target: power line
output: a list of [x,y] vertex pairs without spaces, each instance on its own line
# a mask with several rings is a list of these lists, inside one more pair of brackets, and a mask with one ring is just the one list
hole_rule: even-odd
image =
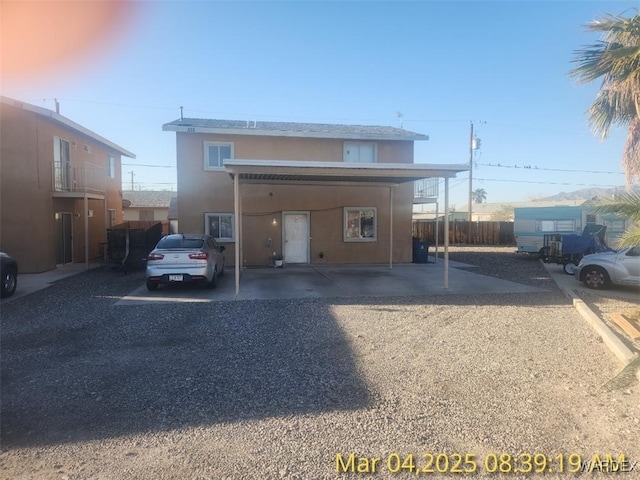
[[175,186],[177,184],[174,182],[153,182],[141,181],[137,181],[136,184],[141,185],[139,184],[152,185],[171,185]]
[[123,163],[122,162],[122,166],[133,166],[142,167],[161,168],[176,168],[176,166],[168,165],[159,165],[143,164]]
[[158,106],[142,105],[135,105],[101,101],[63,98],[60,98],[57,100],[62,101],[81,103],[86,103],[104,105],[137,109],[151,109],[173,111],[175,110],[175,107]]
[[499,182],[518,183],[538,184],[551,185],[558,185],[579,186],[602,187],[619,187],[619,185],[611,185],[591,184],[579,183],[559,182],[537,181],[512,180],[498,179],[494,179],[476,178],[476,180],[483,181],[492,181]]
[[475,163],[479,166],[484,166],[500,168],[508,168],[515,169],[532,170],[551,171],[562,172],[585,173],[608,174],[613,174],[624,175],[624,172],[601,171],[591,170],[564,169],[546,168],[536,166],[526,165],[503,165],[499,163],[495,164],[490,163],[486,164],[482,163]]
[[[271,114],[239,112],[230,112],[203,110],[189,108],[190,112],[194,113],[212,115],[216,116],[221,115],[243,118],[251,117],[252,118],[257,117],[265,119],[276,118],[279,120],[285,119],[303,121],[329,121],[338,122],[342,121],[357,122],[374,122],[380,124],[388,122],[387,117],[383,120],[380,118],[374,119],[370,118],[350,119],[331,117],[318,117],[313,120],[307,120],[312,117],[296,115],[287,115],[275,117]],[[153,105],[139,105],[93,100],[62,98],[58,98],[59,101],[95,104],[135,109],[151,109],[169,111],[176,111],[180,107],[173,107]],[[508,129],[535,131],[568,135],[575,135],[592,137],[593,136],[589,131],[572,132],[510,124],[505,124],[482,121],[483,124],[495,127],[510,128]],[[437,119],[437,118],[428,119],[422,118],[403,118],[405,122],[424,123],[459,123],[468,122],[468,119],[446,118]],[[42,98],[37,99],[30,99],[31,102],[43,102],[52,99]]]

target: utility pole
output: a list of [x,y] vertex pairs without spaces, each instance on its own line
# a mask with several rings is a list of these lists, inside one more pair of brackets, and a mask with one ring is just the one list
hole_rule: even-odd
[[134,189],[134,175],[135,175],[133,171],[129,171],[131,172],[127,172],[131,175],[131,191],[135,190]]
[[468,240],[470,244],[472,240],[472,208],[473,192],[472,188],[473,170],[473,151],[480,149],[481,139],[474,137],[474,126],[472,120],[470,123],[469,155],[469,185],[468,212]]
[[471,120],[470,125],[469,153],[469,174],[468,197],[468,211],[469,233],[469,241],[471,237],[472,206],[472,192],[473,158],[473,133],[474,129],[473,127],[473,123]]

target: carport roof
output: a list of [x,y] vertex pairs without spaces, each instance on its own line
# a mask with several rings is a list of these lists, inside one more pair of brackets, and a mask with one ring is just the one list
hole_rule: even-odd
[[247,181],[271,181],[294,182],[310,181],[317,182],[357,182],[391,184],[405,183],[431,177],[442,178],[454,178],[457,173],[469,170],[469,166],[465,164],[403,164],[381,163],[370,164],[335,162],[320,162],[277,160],[235,159],[224,160],[225,170],[232,176],[238,175],[239,179]]

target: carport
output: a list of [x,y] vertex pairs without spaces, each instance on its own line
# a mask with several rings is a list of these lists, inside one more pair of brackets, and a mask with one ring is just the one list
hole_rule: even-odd
[[390,212],[389,225],[389,269],[393,268],[393,189],[401,184],[427,178],[445,178],[445,190],[444,213],[445,217],[444,246],[444,288],[448,289],[449,275],[448,253],[449,207],[449,179],[456,177],[457,173],[470,170],[467,164],[395,164],[391,163],[363,164],[336,162],[321,162],[249,159],[229,159],[224,161],[225,171],[233,178],[234,188],[234,209],[236,216],[235,269],[235,291],[237,296],[240,291],[240,272],[242,263],[242,207],[240,193],[241,185],[259,183],[334,185],[372,185],[388,187]]

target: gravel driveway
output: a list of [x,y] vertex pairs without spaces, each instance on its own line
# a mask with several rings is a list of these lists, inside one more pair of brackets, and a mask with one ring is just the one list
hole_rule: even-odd
[[[474,271],[544,288],[541,293],[501,295],[318,299],[115,306],[116,301],[143,283],[142,273],[122,276],[107,270],[91,271],[66,279],[39,293],[2,305],[1,357],[2,377],[0,479],[310,479],[361,478],[363,474],[335,472],[338,453],[349,468],[348,455],[380,458],[374,478],[408,478],[418,476],[407,468],[392,476],[395,460],[413,454],[418,468],[425,467],[429,454],[474,454],[478,467],[474,478],[492,478],[491,453],[540,453],[552,458],[547,467],[558,469],[557,456],[577,453],[586,461],[596,454],[624,455],[632,463],[640,460],[640,388],[606,391],[600,388],[622,368],[550,279],[541,264],[497,249],[492,252],[452,252],[451,259],[479,266]],[[437,473],[439,478],[461,478],[460,474]],[[626,478],[640,478],[639,465]],[[566,478],[567,474],[550,473],[545,478]],[[529,475],[509,474],[508,478],[533,478]]]

